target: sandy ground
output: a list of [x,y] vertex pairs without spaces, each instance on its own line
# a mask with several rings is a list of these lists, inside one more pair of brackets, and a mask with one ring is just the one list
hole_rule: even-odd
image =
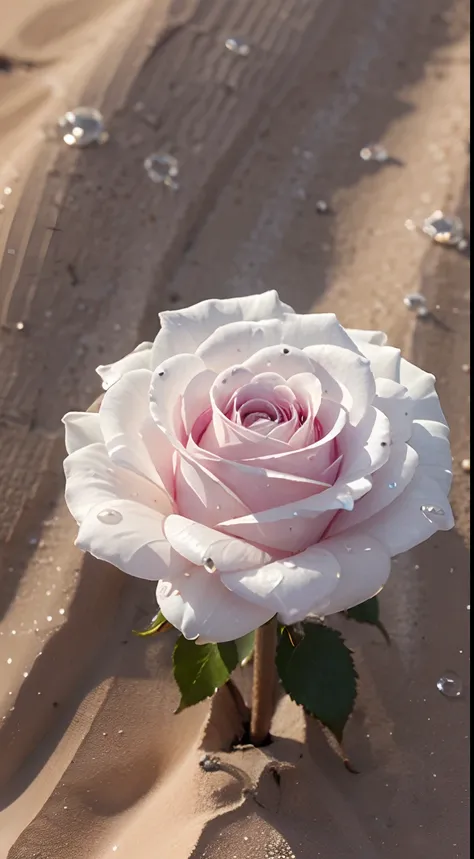
[[[107,859],[220,859],[421,857],[463,859],[468,856],[469,486],[459,462],[469,453],[469,353],[468,259],[403,228],[406,218],[420,219],[438,207],[468,216],[468,0],[271,0],[56,0],[3,0],[0,53],[31,64],[0,73],[0,445],[0,797],[0,859]],[[130,632],[153,614],[153,590],[73,550],[75,528],[62,502],[62,413],[89,405],[100,389],[93,369],[155,334],[157,310],[185,305],[206,297],[236,295],[273,287],[298,310],[335,309],[343,323],[385,329],[393,343],[439,377],[440,397],[452,427],[456,479],[452,498],[458,527],[394,562],[393,575],[382,596],[383,618],[393,640],[390,650],[372,630],[348,624],[344,630],[355,653],[361,679],[359,703],[347,731],[347,750],[360,775],[348,774],[314,725],[283,699],[272,727],[277,741],[266,749],[221,753],[222,770],[206,774],[198,765],[202,747],[218,753],[232,737],[234,715],[226,695],[175,717],[176,693],[169,671],[173,633],[145,643]],[[111,137],[106,145],[76,152],[53,140],[44,131],[57,115],[80,102],[102,107]],[[164,147],[180,161],[179,192],[151,184],[142,166],[145,155]],[[377,166],[359,159],[360,147],[381,139],[399,163]],[[402,306],[404,294],[422,289],[433,315],[420,322]],[[435,683],[447,668],[456,671],[465,685],[460,699],[441,696]],[[226,37],[243,35],[252,46],[248,58],[233,56],[222,47]],[[333,214],[317,215],[317,199],[329,201]]]

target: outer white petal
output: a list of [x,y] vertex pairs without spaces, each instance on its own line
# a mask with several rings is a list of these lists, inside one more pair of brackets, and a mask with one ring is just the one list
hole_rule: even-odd
[[210,574],[202,568],[192,567],[188,574],[173,572],[170,578],[160,582],[157,589],[157,598],[161,611],[169,622],[181,631],[185,638],[192,640],[201,637],[207,642],[220,642],[234,640],[254,630],[268,621],[274,614],[273,610],[266,606],[260,606],[242,599],[228,590],[222,583],[218,574]]
[[225,572],[252,568],[257,565],[264,564],[270,560],[270,556],[261,550],[250,544],[190,520],[178,515],[169,515],[165,521],[164,530],[166,537],[175,550],[192,563],[198,566],[202,566],[205,560],[211,560],[216,569],[218,574]]
[[161,329],[153,345],[152,369],[154,369],[166,359],[181,353],[194,353],[206,339],[222,326],[233,322],[256,321],[281,318],[286,313],[293,313],[292,308],[281,302],[276,291],[272,290],[265,293],[237,298],[206,300],[183,310],[167,311],[160,314]]
[[409,441],[412,430],[413,408],[413,402],[405,387],[394,381],[380,377],[376,382],[376,395],[373,405],[380,410],[388,417],[390,422],[391,436],[393,442]]
[[379,346],[385,346],[387,342],[387,336],[384,332],[373,330],[366,330],[345,328],[346,332],[359,348],[367,343]]
[[382,378],[390,379],[396,382],[400,382],[400,372],[401,354],[399,349],[388,346],[379,346],[368,343],[360,343],[359,346],[361,353],[370,360],[372,372],[375,379]]
[[400,368],[400,381],[408,390],[408,392],[414,403],[413,419],[438,421],[447,425],[447,422],[440,405],[438,396],[435,387],[435,378],[432,374],[428,373],[402,358]]
[[390,458],[382,467],[374,472],[372,476],[372,488],[365,496],[358,500],[351,512],[341,511],[335,519],[329,530],[330,537],[339,534],[372,517],[381,510],[388,507],[404,492],[416,473],[419,461],[417,453],[407,444],[400,442],[390,447]]
[[199,374],[206,370],[204,363],[197,355],[182,353],[163,361],[153,372],[149,391],[150,403],[149,408],[154,421],[165,431],[176,437],[181,441],[185,440],[182,434],[181,401],[183,393],[191,381]]
[[133,500],[163,514],[171,513],[171,506],[167,497],[161,488],[142,477],[113,463],[108,456],[105,445],[96,443],[80,449],[69,455],[64,462],[64,468],[66,479],[65,499],[71,513],[78,523],[82,522],[93,507],[99,504],[113,508],[117,499]]
[[293,623],[303,619],[312,611],[312,607],[326,602],[337,586],[341,568],[335,557],[320,544],[291,557],[284,561],[277,561],[252,570],[222,574],[221,578],[227,588],[242,597],[277,613],[284,623]]
[[[101,430],[110,458],[115,463],[131,470],[162,486],[163,482],[160,477],[142,436],[142,431],[149,417],[149,407],[148,398],[152,375],[151,371],[142,369],[129,371],[111,387],[104,395],[99,412]],[[158,448],[160,444],[160,433],[156,431],[156,438],[148,438],[149,443]]]
[[[329,345],[322,345],[304,348],[305,353],[311,357],[315,366],[315,373],[321,383],[324,395],[339,402],[348,409],[350,423],[357,424],[372,403],[375,395],[375,382],[370,363],[367,358],[341,347]],[[344,394],[347,390],[349,397],[349,402]]]
[[312,613],[329,615],[346,610],[361,603],[377,594],[385,584],[390,574],[390,556],[382,544],[365,533],[357,533],[349,537],[343,535],[339,538],[331,538],[322,542],[321,546],[328,550],[338,561],[340,568],[340,577],[334,590],[327,601],[313,607]]
[[[375,515],[364,523],[364,532],[376,539],[384,546],[392,557],[406,551],[423,542],[439,530],[449,530],[454,526],[454,522],[449,502],[445,494],[437,483],[421,473],[417,473],[403,494],[388,507]],[[350,531],[343,535],[349,536]]]
[[418,453],[421,472],[436,480],[445,492],[449,492],[452,480],[452,460],[449,439],[449,429],[444,423],[428,420],[413,421],[412,432],[409,444]]
[[[173,550],[164,535],[163,528],[164,516],[158,512],[134,501],[119,499],[115,499],[113,504],[98,503],[89,512],[79,528],[76,544],[82,551],[87,551],[95,557],[113,564],[123,571],[136,577],[154,581],[180,572],[189,568],[189,563]],[[122,518],[115,524],[104,524],[100,517],[111,510]]]
[[103,388],[106,390],[126,373],[135,369],[151,369],[151,358],[152,342],[142,342],[130,353],[123,358],[111,364],[101,365],[96,368],[96,372],[100,375],[103,380]]
[[97,413],[83,412],[69,412],[63,417],[62,421],[65,426],[65,444],[68,455],[86,446],[91,444],[104,442],[100,427],[99,415]]

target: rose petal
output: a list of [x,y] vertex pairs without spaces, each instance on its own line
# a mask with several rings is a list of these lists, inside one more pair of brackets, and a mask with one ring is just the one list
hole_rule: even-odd
[[400,371],[401,355],[400,350],[393,347],[385,346],[379,346],[368,343],[360,342],[360,350],[364,356],[368,358],[370,362],[373,375],[375,379],[382,378],[390,379],[396,382],[400,382]]
[[151,369],[151,353],[153,344],[150,342],[142,342],[130,353],[121,359],[114,363],[106,365],[101,365],[96,368],[96,372],[100,375],[103,380],[103,388],[106,390],[126,373],[135,369]]
[[345,535],[339,538],[331,538],[323,541],[321,545],[335,557],[340,566],[340,577],[335,588],[330,595],[329,599],[319,605],[313,607],[312,613],[328,615],[344,611],[369,599],[378,593],[386,583],[390,573],[391,562],[390,557],[383,545],[369,535],[362,533],[357,533],[349,537]]
[[[447,497],[437,483],[425,475],[417,473],[409,484],[405,492],[391,504],[389,508],[382,510],[364,523],[364,532],[376,539],[385,547],[391,556],[404,552],[425,541],[438,530],[449,530],[455,525]],[[347,531],[344,536],[351,534]]]
[[92,508],[98,504],[107,505],[113,507],[117,499],[134,500],[164,514],[171,513],[171,506],[168,498],[161,488],[142,477],[113,463],[108,456],[105,445],[97,443],[80,449],[69,455],[64,462],[66,481],[65,498],[69,510],[78,523],[82,522]]
[[452,480],[452,460],[449,439],[449,428],[443,423],[436,421],[414,421],[409,445],[418,453],[420,465],[420,472],[436,480],[445,492],[449,492]]
[[314,372],[321,382],[323,395],[341,404],[348,410],[350,423],[357,424],[373,401],[375,394],[375,383],[371,368],[370,362],[362,356],[341,347],[321,345],[322,346],[306,347],[305,352],[312,360],[315,368]]
[[[123,571],[138,578],[154,581],[168,575],[171,570],[174,575],[189,568],[189,563],[173,550],[163,533],[164,518],[161,513],[137,502],[115,498],[112,504],[97,503],[89,512],[80,526],[76,544],[82,551],[87,551],[95,557],[114,565]],[[116,523],[110,524],[102,522],[101,517],[112,512],[122,518]]]
[[393,442],[409,441],[412,430],[413,402],[405,387],[389,379],[379,378],[376,382],[376,388],[377,394],[374,400],[373,405],[387,416],[390,422],[391,436]]
[[162,613],[171,624],[181,631],[185,638],[192,640],[199,638],[207,642],[217,642],[232,641],[245,635],[267,622],[274,615],[271,609],[245,601],[230,592],[222,583],[219,576],[209,574],[202,568],[193,567],[189,575],[173,571],[169,579],[169,595],[166,595],[165,582],[160,582],[157,597]]
[[65,444],[68,455],[88,445],[96,443],[103,443],[103,437],[101,432],[99,416],[97,413],[81,412],[69,412],[63,417],[62,421],[65,426]]
[[312,610],[314,606],[326,601],[337,586],[340,570],[339,564],[334,556],[322,546],[314,546],[284,561],[277,561],[252,570],[226,573],[221,576],[222,581],[229,590],[241,597],[263,607],[268,608],[278,615],[283,623],[293,623],[303,620]]
[[177,508],[182,515],[194,521],[198,521],[209,526],[215,525],[223,518],[230,518],[247,514],[249,509],[229,488],[224,485],[200,463],[188,456],[187,452],[178,451],[176,455],[175,494]]
[[401,359],[400,372],[400,381],[408,390],[408,392],[413,401],[413,419],[438,421],[447,425],[447,422],[440,405],[438,396],[435,387],[435,377],[431,374],[424,371],[404,359]]
[[196,355],[186,354],[179,354],[162,362],[152,373],[149,391],[149,409],[154,421],[168,434],[170,433],[182,442],[185,440],[184,427],[182,426],[181,409],[182,394],[193,378],[207,369],[203,363]]
[[387,342],[387,335],[380,331],[376,331],[346,328],[346,332],[359,348],[367,343],[379,346],[385,346]]
[[[162,486],[164,485],[159,475],[142,436],[142,428],[149,417],[148,402],[148,394],[152,376],[151,371],[142,369],[129,371],[115,383],[104,395],[99,411],[100,427],[109,456],[113,462],[132,471]],[[152,444],[157,452],[160,447],[160,434],[155,430],[155,437],[148,440],[148,444]]]
[[166,536],[173,548],[192,563],[198,566],[202,566],[207,558],[212,560],[218,574],[225,572],[252,568],[257,565],[263,564],[270,560],[270,556],[252,545],[241,540],[233,538],[220,532],[178,515],[171,515],[165,520],[164,531]]
[[372,474],[372,489],[355,504],[354,509],[350,512],[341,511],[330,528],[328,533],[332,536],[339,534],[370,518],[379,511],[391,505],[398,496],[402,494],[416,473],[419,461],[418,455],[412,448],[403,442],[399,442],[390,448],[390,458],[382,467]]
[[194,353],[205,340],[221,327],[233,322],[254,321],[282,318],[285,314],[293,313],[292,308],[281,302],[276,291],[272,290],[265,293],[237,298],[203,301],[183,310],[167,311],[160,314],[161,329],[153,345],[152,364],[153,369],[170,357],[183,353]]

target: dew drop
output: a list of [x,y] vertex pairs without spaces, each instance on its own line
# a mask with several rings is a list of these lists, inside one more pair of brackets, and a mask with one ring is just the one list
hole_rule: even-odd
[[12,658],[7,658],[7,664],[12,664]]
[[230,37],[225,41],[225,45],[226,49],[235,54],[239,56],[246,57],[250,54],[250,47],[243,39],[236,37]]
[[365,161],[375,161],[381,163],[386,162],[389,158],[388,152],[382,144],[378,143],[373,143],[361,148],[360,155],[361,159]]
[[428,521],[432,522],[433,519],[440,518],[445,516],[445,512],[442,508],[435,505],[421,505],[420,510],[425,517]]
[[52,622],[53,619],[52,616],[48,615],[50,616],[47,616],[46,620],[49,622]]
[[205,557],[203,560],[203,566],[206,571],[211,574],[216,572],[217,568],[213,561],[211,557]]
[[119,524],[123,519],[122,515],[119,511],[112,509],[107,509],[100,511],[97,515],[97,519],[103,524],[112,525]]
[[429,217],[424,220],[422,227],[423,232],[431,238],[437,243],[452,246],[459,245],[464,238],[464,227],[460,218],[456,216],[445,216],[441,210],[435,210]]
[[174,190],[178,190],[179,185],[176,179],[179,173],[179,163],[177,159],[169,153],[163,152],[156,152],[149,155],[144,161],[144,167],[150,180],[156,184],[163,184]]
[[462,690],[462,682],[460,677],[453,671],[448,670],[439,678],[436,685],[440,692],[447,697],[453,698],[460,697]]
[[23,677],[26,679],[28,676],[28,672],[23,672]]
[[94,143],[104,143],[108,138],[105,128],[103,116],[99,110],[91,107],[78,107],[73,110],[67,111],[58,121],[58,125],[63,141],[69,146],[75,146],[81,148],[86,147]]
[[328,204],[326,201],[322,200],[318,200],[315,206],[316,212],[319,214],[325,214],[328,212],[329,208]]
[[60,608],[59,610],[59,614],[62,615],[66,614],[65,613],[65,609],[64,608]]
[[397,488],[397,484],[396,482],[392,482],[388,484],[388,488],[392,490]]

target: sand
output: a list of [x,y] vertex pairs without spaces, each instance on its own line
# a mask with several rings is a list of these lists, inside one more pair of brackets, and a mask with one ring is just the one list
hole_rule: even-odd
[[[395,859],[400,856],[463,859],[468,855],[469,481],[460,464],[469,449],[469,332],[468,259],[404,228],[407,217],[418,221],[437,207],[468,217],[468,0],[358,0],[225,0],[113,0],[3,1],[0,54],[18,61],[0,75],[0,356],[0,859],[107,859],[222,859],[263,857]],[[360,775],[348,774],[319,731],[285,698],[280,702],[272,730],[276,741],[265,749],[228,752],[237,719],[226,694],[174,717],[177,695],[170,672],[173,632],[145,642],[130,632],[153,615],[153,589],[74,550],[75,526],[63,504],[61,415],[69,409],[86,408],[100,392],[94,366],[113,359],[156,332],[156,312],[213,296],[237,295],[274,286],[299,311],[334,309],[344,324],[382,328],[407,355],[438,376],[441,399],[453,431],[455,528],[393,562],[393,574],[381,598],[384,622],[393,639],[390,649],[372,629],[340,624],[355,654],[360,677],[360,697],[346,734],[346,749]],[[105,145],[76,152],[50,137],[55,116],[83,102],[103,109],[110,137]],[[179,192],[151,184],[143,168],[143,158],[162,147],[180,159]],[[382,139],[395,162],[378,166],[358,158],[361,146]],[[449,668],[463,680],[463,694],[454,701],[440,695],[435,682]],[[403,295],[422,289],[433,315],[420,321],[403,306]],[[252,49],[245,59],[224,51],[226,37],[246,37]],[[219,757],[221,768],[209,774],[198,765],[203,749]],[[320,198],[330,203],[332,214],[319,216],[314,209]]]

